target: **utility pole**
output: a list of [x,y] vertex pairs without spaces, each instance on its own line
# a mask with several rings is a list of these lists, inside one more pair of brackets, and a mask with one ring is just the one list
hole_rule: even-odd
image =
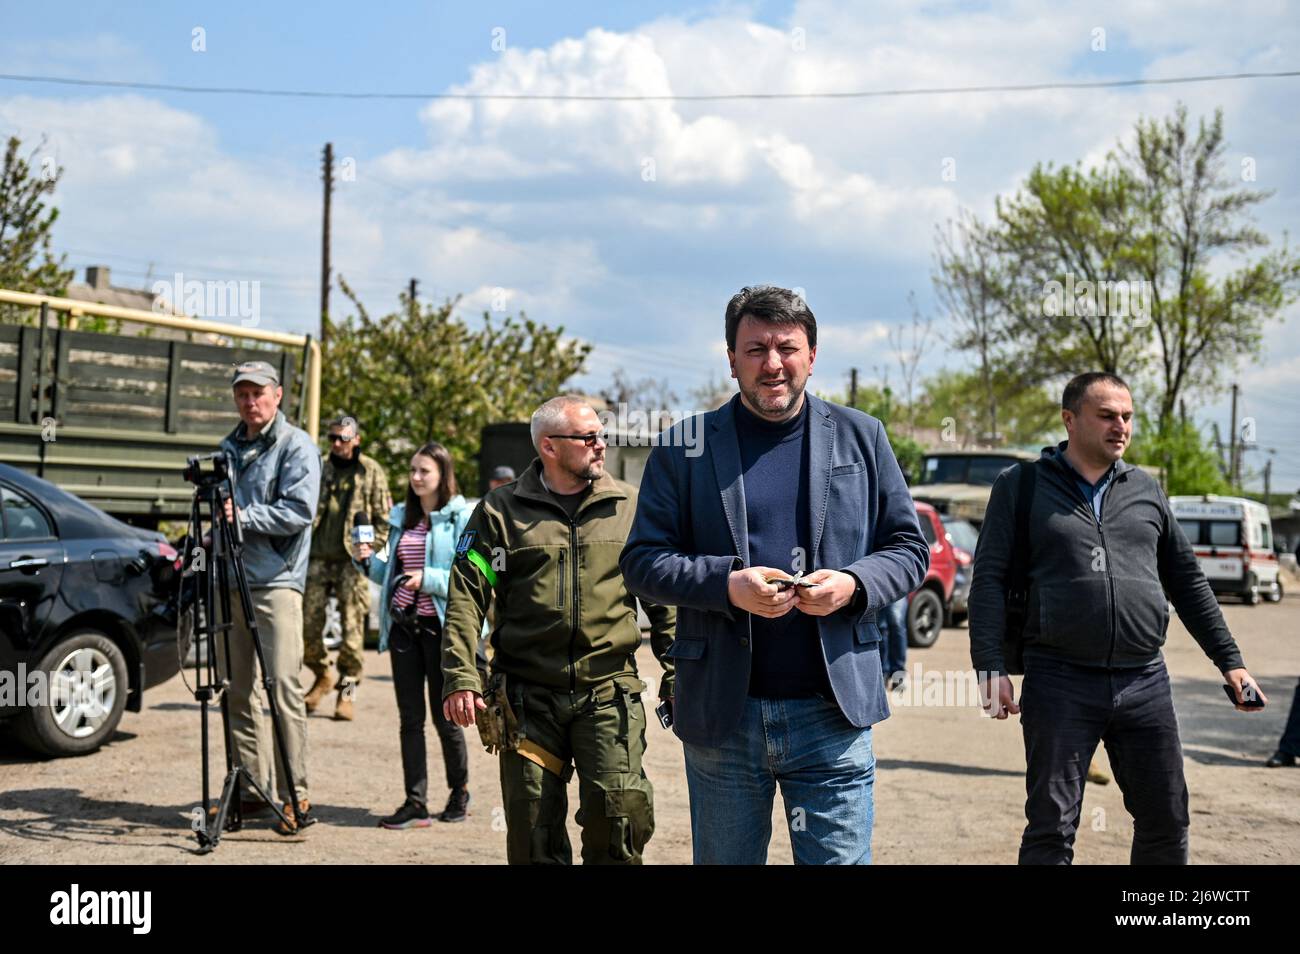
[[851,368],[850,375],[849,406],[856,407],[857,399],[858,377],[858,368]]
[[417,313],[416,295],[417,293],[417,278],[410,278],[408,294],[408,306],[411,319],[414,320]]
[[1229,481],[1231,488],[1236,489],[1238,481],[1238,429],[1237,416],[1238,386],[1235,382],[1231,388],[1232,397],[1231,402],[1229,473]]
[[319,339],[323,350],[326,344],[329,315],[329,299],[331,279],[330,247],[331,241],[331,198],[333,186],[333,156],[332,143],[326,143],[324,147],[323,160],[323,181],[324,185],[321,280],[321,299],[320,304],[321,322]]
[[1211,426],[1212,430],[1217,462],[1221,472],[1225,479],[1228,477],[1228,466],[1224,454],[1224,450],[1219,427],[1218,422],[1211,422]]
[[1264,489],[1264,502],[1266,509],[1271,511],[1270,497],[1271,487],[1271,473],[1272,461],[1271,458],[1265,462],[1263,473]]

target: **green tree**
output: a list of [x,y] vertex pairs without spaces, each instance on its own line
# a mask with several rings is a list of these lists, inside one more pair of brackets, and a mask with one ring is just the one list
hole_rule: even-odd
[[[930,404],[948,403],[948,411],[938,417],[954,416],[959,422],[964,447],[968,439],[983,444],[1022,443],[1039,435],[1023,433],[1027,409],[1022,406],[1004,409],[1003,402],[1039,404],[1044,371],[1021,357],[1022,339],[1013,323],[1007,320],[1005,293],[1011,285],[1012,258],[996,250],[988,227],[966,211],[959,218],[936,230],[932,283],[941,306],[946,313],[947,343],[957,350],[972,354],[977,362],[973,380],[959,372],[943,372],[925,386],[935,393]],[[1010,414],[1017,422],[1004,428],[1003,414]]]
[[46,202],[52,196],[63,170],[46,162],[41,162],[41,173],[35,174],[31,165],[40,148],[25,158],[20,154],[21,142],[17,137],[9,137],[5,151],[3,168],[0,172],[0,288],[49,295],[62,295],[72,277],[72,271],[62,268],[63,257],[56,259],[51,250],[52,228],[59,210]]
[[[1208,126],[1202,118],[1194,136],[1188,127],[1186,108],[1180,105],[1173,118],[1138,122],[1135,146],[1120,150],[1120,164],[1138,192],[1139,230],[1127,251],[1128,260],[1153,287],[1152,326],[1158,347],[1160,431],[1168,430],[1181,395],[1215,393],[1240,360],[1260,356],[1264,324],[1280,315],[1300,289],[1300,260],[1285,246],[1248,262],[1249,253],[1269,247],[1270,239],[1247,221],[1250,210],[1273,194],[1272,190],[1236,189],[1225,171],[1226,146],[1221,109]],[[1241,265],[1221,270],[1214,265],[1230,258]]]
[[1168,495],[1213,493],[1228,494],[1233,493],[1223,472],[1217,452],[1191,421],[1175,417],[1163,431],[1159,429],[1146,433],[1138,429],[1124,461],[1134,464],[1144,464],[1163,468],[1165,488]]
[[907,402],[898,398],[889,386],[859,385],[856,402],[851,404],[845,394],[818,395],[831,402],[856,408],[879,419],[885,426],[890,445],[908,482],[912,482],[919,476],[923,457],[925,452],[920,443],[906,433],[908,414]]
[[[1025,386],[1018,374],[993,369],[987,376],[981,368],[973,371],[940,371],[924,381],[918,405],[917,425],[950,434],[956,450],[980,446],[1018,447],[1040,445],[1053,434],[1062,431],[1059,402],[1041,385]],[[993,420],[1000,429],[991,433],[984,428]],[[995,417],[989,414],[987,401],[998,409]]]
[[991,246],[984,255],[997,260],[998,284],[993,287],[1001,305],[1004,338],[1016,343],[1016,362],[1033,369],[1041,382],[1097,369],[1136,378],[1145,370],[1149,322],[1127,313],[1129,301],[1113,309],[1109,296],[1096,293],[1105,283],[1138,279],[1134,265],[1138,226],[1137,190],[1128,171],[1116,164],[1113,152],[1105,165],[1090,170],[1041,164],[1032,170],[1019,193],[996,201],[995,223],[981,235]]
[[323,364],[322,407],[328,415],[351,412],[360,421],[366,450],[386,467],[395,493],[402,493],[411,452],[429,439],[445,444],[455,461],[458,480],[472,494],[477,482],[477,455],[482,427],[489,423],[527,419],[540,403],[563,392],[565,382],[581,371],[592,346],[563,338],[563,327],[548,328],[521,315],[497,320],[485,312],[480,326],[472,327],[453,315],[458,300],[415,308],[404,294],[399,310],[374,319],[342,278],[339,285],[358,313],[329,327]]
[[1248,222],[1252,209],[1272,193],[1235,184],[1226,172],[1222,112],[1192,129],[1182,105],[1171,118],[1138,121],[1131,146],[1120,144],[1096,168],[1036,166],[1016,194],[998,199],[992,221],[981,223],[969,215],[936,250],[935,284],[950,311],[961,312],[964,331],[953,343],[980,356],[982,370],[994,369],[1030,384],[1060,385],[1065,378],[1086,370],[1107,370],[1131,381],[1139,404],[1153,408],[1156,444],[1174,455],[1162,464],[1176,483],[1176,467],[1192,464],[1179,454],[1174,411],[1181,399],[1203,399],[1216,393],[1238,363],[1261,354],[1263,329],[1300,293],[1300,259],[1285,246],[1268,252],[1269,238]]

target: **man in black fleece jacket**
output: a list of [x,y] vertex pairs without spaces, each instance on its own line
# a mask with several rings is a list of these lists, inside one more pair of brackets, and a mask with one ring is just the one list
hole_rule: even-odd
[[1018,469],[1008,469],[994,484],[975,555],[969,613],[972,662],[983,683],[988,712],[999,720],[1020,712],[1027,759],[1027,821],[1018,857],[1021,864],[1068,864],[1072,858],[1088,764],[1099,741],[1103,740],[1126,805],[1135,819],[1131,863],[1184,864],[1188,861],[1188,797],[1169,679],[1161,653],[1171,600],[1188,629],[1234,691],[1238,710],[1252,696],[1267,701],[1246,669],[1212,592],[1160,486],[1148,473],[1121,461],[1131,437],[1133,408],[1129,387],[1114,374],[1092,373],[1074,377],[1063,392],[1062,415],[1069,439],[1037,460],[1036,486],[1028,519],[1029,594],[1024,632],[1025,677],[1018,706],[1003,655],[1006,586],[1013,548]]

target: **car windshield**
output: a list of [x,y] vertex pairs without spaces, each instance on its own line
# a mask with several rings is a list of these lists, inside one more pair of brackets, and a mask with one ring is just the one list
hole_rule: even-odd
[[978,532],[972,524],[964,520],[945,518],[943,522],[949,537],[954,546],[973,554],[976,548]]
[[1005,455],[969,455],[953,456],[944,455],[925,457],[924,470],[920,484],[964,483],[991,487],[1000,473],[1007,468],[1019,462],[1019,458]]

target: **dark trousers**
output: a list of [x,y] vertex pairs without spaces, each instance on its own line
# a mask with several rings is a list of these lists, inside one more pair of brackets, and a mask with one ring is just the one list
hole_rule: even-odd
[[[646,685],[629,674],[575,693],[544,687],[506,676],[505,687],[521,736],[520,748],[500,752],[500,774],[507,832],[507,861],[511,864],[571,864],[572,850],[566,828],[567,784],[576,767],[580,806],[574,818],[582,830],[582,859],[584,864],[641,865],[644,848],[654,831],[653,790],[642,763],[646,745],[646,716],[640,696]],[[542,766],[544,752],[554,760],[549,767]]]
[[427,807],[428,773],[424,731],[425,727],[425,687],[427,683],[429,706],[442,748],[448,788],[464,788],[468,781],[468,760],[464,730],[444,718],[442,705],[443,681],[441,666],[441,630],[437,617],[420,617],[416,627],[394,619],[390,633],[392,674],[399,713],[399,733],[406,797]]
[[1279,750],[1295,757],[1300,757],[1300,684],[1298,682],[1293,698],[1286,726],[1278,746]]
[[1080,666],[1047,657],[1027,656],[1021,703],[1021,719],[1026,751],[1027,822],[1019,853],[1020,864],[1070,864],[1079,823],[1088,766],[1099,740],[1104,742],[1125,807],[1134,818],[1134,836],[1130,858],[1132,864],[1186,864],[1188,860],[1188,792],[1184,777],[1182,752],[1168,674],[1162,659],[1142,668],[1113,670]]

